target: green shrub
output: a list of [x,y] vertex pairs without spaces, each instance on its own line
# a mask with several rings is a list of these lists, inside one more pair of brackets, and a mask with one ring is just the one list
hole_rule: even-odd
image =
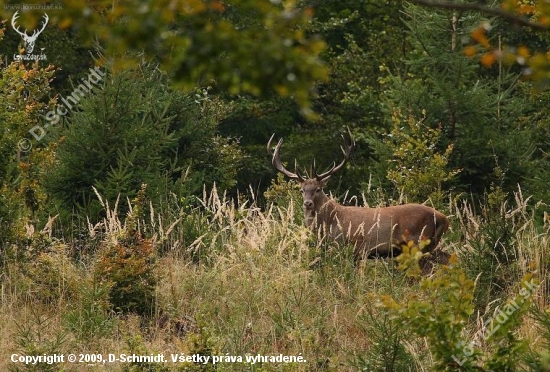
[[[163,363],[153,361],[149,362],[141,362],[133,361],[127,363],[122,366],[121,371],[126,372],[168,372],[171,370]],[[139,334],[135,334],[133,335],[127,335],[126,341],[128,349],[127,355],[134,355],[145,356],[154,354],[158,354],[150,351],[145,344],[143,337]]]
[[475,207],[464,202],[460,208],[456,208],[456,214],[463,240],[462,250],[468,254],[468,259],[463,261],[462,265],[469,278],[476,280],[475,298],[476,308],[486,312],[488,305],[509,291],[514,282],[509,279],[521,277],[523,269],[522,260],[534,260],[537,253],[529,251],[522,252],[524,246],[528,246],[530,250],[533,242],[523,241],[521,236],[535,234],[535,231],[524,231],[528,228],[534,228],[534,216],[530,209],[528,199],[524,200],[519,189],[514,199],[500,187],[493,186],[481,201],[477,211]]
[[405,341],[410,341],[411,333],[406,324],[406,323],[395,322],[390,311],[384,309],[375,312],[373,308],[367,308],[364,313],[360,315],[360,322],[365,326],[365,333],[370,335],[371,347],[363,353],[358,353],[353,356],[352,365],[362,371],[382,371],[389,372],[414,371],[415,360],[409,351],[405,347]]
[[[26,64],[15,61],[0,68],[0,93],[2,97],[0,101],[0,250],[24,237],[26,222],[34,224],[41,218],[47,198],[44,189],[42,173],[52,166],[54,149],[43,142],[36,141],[30,132],[41,122],[43,114],[54,106],[56,99],[50,99],[50,83],[56,67],[50,66],[43,68],[39,67],[39,63]],[[0,30],[0,39],[4,35]]]
[[[59,210],[69,214],[76,210],[85,215],[94,223],[101,219],[103,208],[94,196],[93,186],[112,204],[119,196],[132,199],[136,196],[142,183],[148,184],[148,196],[156,206],[162,203],[165,195],[174,192],[185,197],[200,193],[204,184],[211,186],[216,182],[223,189],[234,187],[242,156],[236,145],[236,140],[219,136],[217,132],[218,121],[223,117],[226,107],[215,97],[209,96],[207,89],[196,94],[185,94],[170,87],[170,78],[154,65],[143,63],[139,67],[110,74],[103,82],[102,89],[81,99],[77,110],[72,110],[69,125],[52,131],[51,136],[57,139],[56,164],[46,176],[47,188]],[[126,213],[126,205],[120,205],[118,212]]]
[[96,280],[81,280],[80,284],[78,300],[71,309],[64,316],[64,323],[66,328],[74,335],[77,340],[85,345],[90,345],[93,341],[109,335],[116,323],[111,310],[111,304],[109,300],[110,289],[107,285],[102,285]]
[[129,240],[122,240],[112,245],[108,245],[100,250],[98,260],[96,264],[96,276],[101,279],[103,285],[110,286],[110,300],[116,311],[129,312],[135,312],[142,315],[152,315],[155,307],[155,291],[156,277],[154,271],[155,254],[152,243],[138,236]]
[[424,119],[419,120],[410,114],[408,116],[396,110],[392,116],[393,128],[384,140],[384,144],[392,153],[388,161],[387,177],[399,192],[404,194],[407,202],[424,202],[428,200],[439,209],[444,205],[445,197],[443,190],[443,184],[453,179],[460,171],[456,169],[449,169],[448,165],[453,148],[452,144],[448,145],[444,151],[438,151],[437,146],[441,140],[442,134],[442,128],[433,129],[424,124]]
[[[15,353],[28,356],[40,356],[44,355],[49,356],[58,355],[63,355],[64,347],[67,343],[67,334],[56,328],[54,323],[55,317],[51,317],[47,314],[42,314],[38,311],[33,310],[28,318],[25,322],[19,323],[17,325],[14,341],[16,348]],[[9,365],[8,371],[13,372],[27,371],[54,372],[59,371],[59,363],[48,363],[42,362],[36,364],[14,363]]]
[[31,299],[46,305],[51,304],[58,305],[68,300],[74,300],[78,292],[80,273],[70,256],[68,246],[60,240],[50,237],[46,232],[38,232],[20,242],[20,247],[15,246],[10,249],[10,257],[7,262],[7,271],[13,281],[13,285],[20,293],[24,293]]
[[294,181],[286,181],[283,174],[278,173],[277,178],[272,181],[270,186],[264,193],[264,197],[268,205],[271,204],[284,208],[292,207],[297,224],[303,221],[302,197],[300,191],[300,187],[298,183]]
[[[408,328],[417,336],[426,338],[434,361],[433,369],[440,371],[490,371],[517,371],[528,352],[527,341],[518,336],[517,331],[521,326],[532,302],[532,296],[539,287],[539,281],[531,274],[525,275],[518,287],[515,295],[495,309],[494,313],[486,314],[481,328],[469,333],[469,323],[474,312],[474,281],[469,278],[459,266],[456,257],[452,255],[449,266],[442,266],[432,277],[422,278],[418,284],[418,293],[415,291],[404,299],[396,300],[388,296],[382,296],[383,307],[392,313],[395,322]],[[405,263],[418,263],[419,258],[415,244],[409,243],[410,250],[404,249],[400,262]]]

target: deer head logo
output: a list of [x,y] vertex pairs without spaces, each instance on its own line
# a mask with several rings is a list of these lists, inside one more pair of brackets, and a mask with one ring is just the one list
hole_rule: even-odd
[[18,26],[16,26],[16,20],[18,17],[18,11],[16,11],[12,18],[11,24],[13,28],[23,39],[25,43],[26,53],[30,54],[33,52],[35,44],[37,38],[42,32],[45,28],[49,20],[48,14],[44,13],[44,19],[42,26],[40,30],[34,30],[32,35],[28,35],[26,30],[23,32],[20,31]]

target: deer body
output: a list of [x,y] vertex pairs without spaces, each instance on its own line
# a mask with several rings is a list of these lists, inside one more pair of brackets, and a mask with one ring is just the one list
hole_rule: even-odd
[[[279,171],[300,183],[303,197],[303,204],[306,226],[324,236],[328,236],[335,240],[345,244],[352,244],[356,247],[354,253],[356,260],[373,257],[384,257],[393,256],[400,253],[399,245],[403,242],[412,240],[418,243],[423,238],[430,239],[430,243],[425,247],[424,252],[430,252],[434,251],[443,233],[448,229],[449,223],[445,215],[435,209],[419,204],[407,204],[395,206],[375,208],[348,206],[344,206],[331,199],[324,193],[323,189],[331,175],[342,167],[348,159],[355,144],[352,137],[352,143],[343,148],[344,160],[338,166],[334,165],[326,172],[307,179],[284,168],[280,159],[279,152],[283,141],[280,140],[273,153],[272,163]],[[447,264],[448,256],[445,252],[434,252],[434,261]],[[268,152],[270,152],[270,146],[273,135],[268,144]]]
[[448,220],[443,214],[434,209],[424,205],[416,204],[407,204],[395,206],[375,208],[348,206],[344,206],[329,198],[322,190],[322,185],[316,180],[305,180],[302,184],[302,190],[304,201],[305,224],[313,230],[329,236],[333,239],[345,244],[353,244],[355,248],[355,255],[356,259],[379,256],[386,257],[399,253],[394,249],[405,240],[412,240],[417,242],[424,237],[430,239],[430,244],[425,248],[429,251],[436,247],[443,233],[447,230],[449,225]]

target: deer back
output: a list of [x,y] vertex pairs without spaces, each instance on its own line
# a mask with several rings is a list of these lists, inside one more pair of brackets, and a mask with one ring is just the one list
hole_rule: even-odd
[[432,251],[438,243],[442,235],[448,228],[449,224],[447,218],[437,210],[420,204],[408,204],[396,206],[376,208],[344,206],[330,200],[320,211],[317,215],[314,228],[321,229],[332,237],[348,244],[354,244],[356,248],[356,254],[365,257],[376,255],[387,256],[392,254],[392,250],[403,242],[411,240],[417,242],[423,238],[430,239],[430,244],[426,247],[426,251]]

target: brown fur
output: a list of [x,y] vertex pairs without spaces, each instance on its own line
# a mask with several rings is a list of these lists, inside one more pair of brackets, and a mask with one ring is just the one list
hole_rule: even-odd
[[[308,179],[300,183],[304,200],[304,209],[306,225],[316,232],[321,228],[323,233],[342,243],[355,245],[355,255],[356,259],[379,256],[392,256],[399,253],[399,243],[411,240],[418,242],[422,237],[430,239],[430,244],[425,248],[425,252],[432,252],[438,244],[443,233],[448,229],[449,223],[447,218],[440,212],[427,206],[418,204],[407,204],[395,206],[378,208],[343,206],[328,197],[322,190],[327,181],[319,181],[315,179]],[[444,252],[438,252],[435,256],[440,257]],[[440,258],[436,261],[447,261]]]

